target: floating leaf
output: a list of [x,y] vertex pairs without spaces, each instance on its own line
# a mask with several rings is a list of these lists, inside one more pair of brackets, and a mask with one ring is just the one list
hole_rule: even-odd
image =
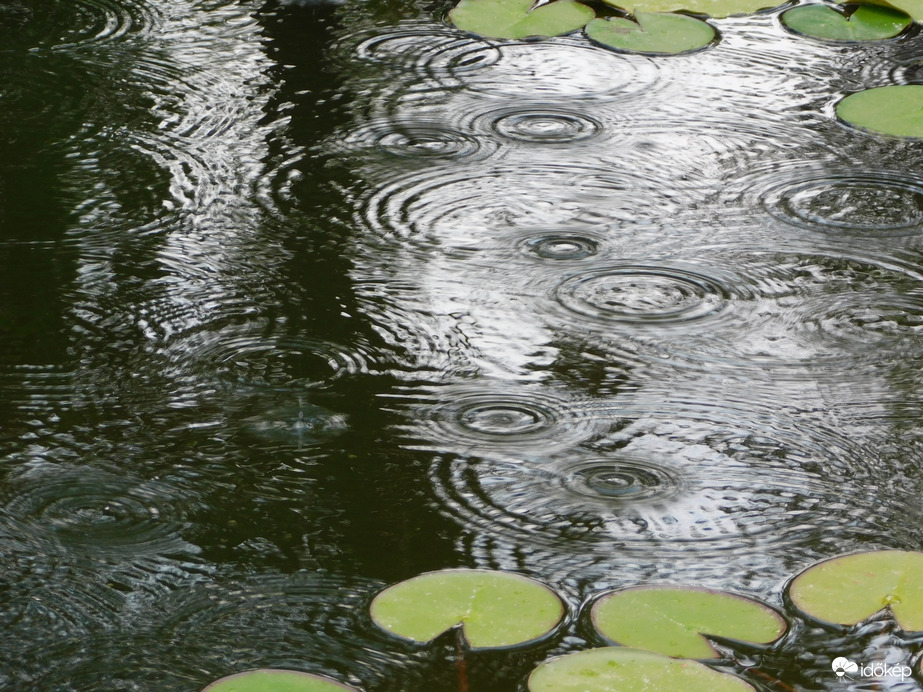
[[923,85],[897,85],[870,89],[847,96],[836,105],[836,113],[839,118],[851,125],[878,133],[906,137],[923,138]]
[[586,26],[585,31],[588,37],[595,42],[621,51],[657,55],[673,55],[701,49],[713,42],[717,34],[713,27],[706,22],[689,16],[669,13],[657,13],[637,12],[634,21],[626,18],[615,17],[603,19],[595,19]]
[[653,692],[754,692],[754,688],[743,680],[735,676],[717,672],[696,661],[671,658],[646,651],[616,647],[607,647],[578,652],[549,660],[535,669],[529,677],[528,688],[530,692],[611,692],[615,690]]
[[202,692],[342,692],[346,690],[358,692],[355,688],[337,682],[324,677],[296,671],[277,669],[260,669],[231,675],[214,682],[202,690]]
[[[923,21],[923,0],[866,0],[871,4],[878,6],[894,9],[904,12],[911,16],[916,21]],[[848,4],[850,0],[844,0]]]
[[860,41],[885,39],[898,35],[912,22],[911,17],[900,10],[878,5],[860,5],[851,13],[847,14],[825,5],[801,5],[783,13],[781,20],[786,27],[797,33],[828,40]]
[[449,14],[450,20],[460,29],[472,32],[485,37],[519,39],[534,36],[555,36],[575,31],[586,25],[596,15],[592,9],[573,0],[556,0],[533,9],[536,0],[461,0]]
[[844,556],[821,562],[807,569],[793,580],[789,588],[789,595],[794,605],[808,615],[825,622],[847,626],[854,625],[888,607],[904,631],[923,631],[923,553],[900,551],[877,551]]
[[734,15],[750,14],[782,4],[777,0],[602,0],[607,4],[622,9],[635,16],[640,12],[654,13],[685,12],[717,18],[722,18]]
[[729,639],[757,643],[767,643],[775,640],[787,629],[784,619],[769,607],[749,599],[722,592],[693,588],[663,587],[637,587],[612,592],[597,601],[590,612],[595,628],[611,642],[634,648],[645,649],[670,656],[700,659],[717,658],[718,654],[703,634]]
[[372,619],[382,628],[398,636],[418,642],[427,642],[459,624],[471,648],[489,648],[508,647],[536,640],[546,635],[559,623],[564,614],[563,604],[553,591],[538,582],[516,574],[483,570],[466,570],[462,569],[426,573],[387,588],[374,599],[371,606]]

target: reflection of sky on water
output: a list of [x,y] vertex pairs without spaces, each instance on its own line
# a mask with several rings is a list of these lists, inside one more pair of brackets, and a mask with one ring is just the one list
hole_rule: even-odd
[[[875,242],[879,228],[910,230],[920,211],[915,178],[880,157],[863,173],[861,140],[843,146],[849,131],[829,117],[828,101],[887,71],[888,49],[868,48],[865,63],[850,63],[833,47],[787,34],[766,15],[718,22],[723,41],[711,50],[667,61],[591,50],[580,37],[500,47],[495,55],[472,38],[468,44],[428,43],[418,22],[356,41],[394,59],[350,78],[356,91],[366,94],[360,116],[330,147],[351,160],[362,182],[353,273],[364,309],[391,349],[391,372],[410,381],[431,380],[430,394],[410,390],[389,401],[407,417],[407,445],[436,453],[430,476],[447,513],[468,530],[463,549],[479,562],[566,576],[644,573],[723,586],[743,580],[756,589],[775,590],[791,568],[812,557],[879,539],[906,544],[894,518],[915,512],[902,492],[883,500],[878,493],[894,459],[879,448],[890,430],[852,415],[857,405],[837,384],[846,375],[856,387],[883,393],[892,389],[881,359],[919,354],[917,257]],[[524,429],[515,397],[525,404],[554,396],[588,433],[577,437]],[[507,435],[471,430],[462,401],[478,386]],[[388,131],[410,133],[417,119],[429,128],[427,155],[414,158],[386,146]],[[663,498],[632,504],[612,488],[660,484],[672,489]],[[530,249],[550,237],[574,254],[536,253]],[[860,400],[867,416],[886,416],[887,405]],[[455,432],[444,416],[456,408]],[[358,50],[357,66],[370,58]]]
[[[483,41],[431,20],[431,9],[379,22],[366,4],[295,2],[256,4],[173,2],[166,8],[107,1],[47,11],[47,33],[17,33],[3,99],[23,112],[15,133],[43,132],[9,150],[10,169],[49,186],[47,209],[19,194],[14,175],[0,187],[0,258],[38,295],[15,304],[17,281],[4,279],[0,317],[24,327],[18,341],[0,342],[0,555],[0,622],[19,636],[9,680],[100,688],[143,679],[164,688],[199,687],[239,664],[288,665],[391,689],[431,689],[432,662],[418,652],[393,652],[364,621],[367,596],[388,581],[455,564],[516,569],[554,585],[575,605],[599,589],[658,580],[735,588],[778,603],[785,579],[816,558],[862,547],[918,547],[920,371],[919,146],[852,132],[829,117],[841,93],[916,74],[916,42],[837,47],[786,34],[773,13],[718,22],[723,40],[709,51],[662,60],[595,49],[579,36],[525,43]],[[43,77],[55,86],[55,99],[28,88]],[[84,89],[58,78],[71,69],[86,77]],[[265,638],[238,642],[243,629]]]

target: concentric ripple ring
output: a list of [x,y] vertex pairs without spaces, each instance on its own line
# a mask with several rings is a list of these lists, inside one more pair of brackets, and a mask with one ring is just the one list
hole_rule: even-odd
[[820,171],[803,173],[772,185],[760,195],[760,202],[769,214],[784,222],[808,229],[879,235],[905,235],[917,233],[923,224],[923,185],[919,180],[896,171],[867,170],[850,173],[831,174]]
[[627,265],[600,269],[571,276],[559,284],[554,291],[555,299],[568,310],[597,320],[640,323],[689,321],[717,313],[723,309],[730,296],[729,290],[708,276],[678,268],[663,266]]
[[668,497],[678,492],[682,485],[682,480],[676,472],[664,465],[658,465],[643,459],[617,458],[615,459],[599,459],[580,462],[563,470],[562,483],[565,488],[577,495],[598,500],[610,500],[620,502],[636,502]]

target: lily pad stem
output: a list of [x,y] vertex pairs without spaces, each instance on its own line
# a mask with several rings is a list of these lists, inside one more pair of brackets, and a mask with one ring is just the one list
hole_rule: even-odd
[[458,674],[459,684],[459,692],[468,692],[467,658],[466,660],[467,643],[465,638],[463,629],[460,625],[455,628],[456,650],[456,666]]

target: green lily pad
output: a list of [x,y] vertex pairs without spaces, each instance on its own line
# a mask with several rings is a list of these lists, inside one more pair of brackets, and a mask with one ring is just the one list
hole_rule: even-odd
[[860,5],[851,13],[841,12],[827,5],[802,5],[782,13],[781,21],[787,28],[797,33],[828,40],[853,41],[879,40],[893,37],[901,33],[912,21],[911,17],[906,13],[896,9],[878,5]]
[[578,652],[552,659],[538,666],[529,677],[528,688],[530,692],[650,692],[754,692],[754,687],[736,676],[718,672],[696,661],[676,659],[646,651],[616,647],[607,647]]
[[771,608],[753,600],[722,592],[693,588],[665,587],[637,587],[612,592],[597,601],[590,612],[596,630],[613,643],[671,656],[698,659],[712,659],[720,656],[703,634],[729,639],[763,644],[773,641],[785,632],[786,624],[783,618]]
[[685,12],[717,18],[724,18],[729,16],[750,14],[784,4],[778,0],[602,0],[607,4],[624,10],[630,14],[636,16],[638,12],[656,13],[679,12]]
[[840,119],[853,126],[878,133],[904,137],[923,138],[923,85],[898,85],[873,88],[847,96],[838,103],[835,110]]
[[533,9],[536,0],[461,0],[449,14],[449,18],[456,27],[485,37],[494,38],[520,39],[535,36],[556,36],[578,30],[596,16],[594,10],[573,0],[557,0]]
[[712,43],[717,35],[715,29],[704,21],[682,14],[637,12],[634,21],[626,18],[614,17],[603,19],[595,19],[587,24],[585,31],[587,36],[596,43],[622,51],[654,55],[673,55],[701,49]]
[[[865,0],[870,4],[889,8],[904,12],[911,16],[914,21],[923,21],[923,0]],[[839,0],[847,5],[852,0]]]
[[902,551],[876,551],[835,558],[821,562],[807,569],[794,579],[789,588],[789,595],[793,604],[807,615],[824,622],[846,626],[854,625],[889,607],[901,628],[906,631],[923,631],[923,553]]
[[380,627],[400,637],[423,643],[430,641],[448,630],[460,625],[468,644],[475,649],[509,647],[537,640],[548,634],[561,620],[565,611],[562,602],[554,592],[544,585],[520,575],[504,572],[459,569],[426,573],[389,587],[376,596],[371,605],[371,616]]
[[216,681],[204,688],[201,692],[342,692],[346,690],[354,692],[358,692],[355,688],[345,685],[324,677],[296,671],[277,669],[261,669],[231,675]]

